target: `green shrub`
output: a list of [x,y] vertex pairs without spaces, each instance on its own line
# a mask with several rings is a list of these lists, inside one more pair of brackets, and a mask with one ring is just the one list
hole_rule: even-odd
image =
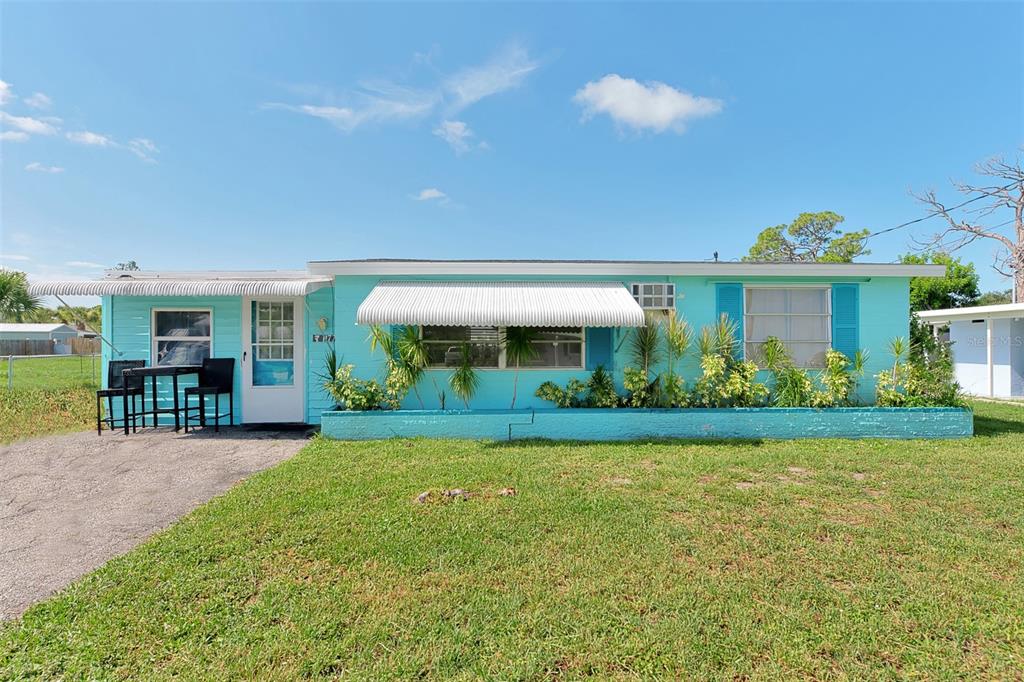
[[736,337],[738,326],[736,322],[723,315],[716,325],[702,328],[698,341],[701,357],[700,364],[702,373],[694,388],[693,401],[696,405],[715,408],[728,407],[750,407],[763,404],[768,395],[767,386],[755,380],[759,368],[753,361],[736,359],[737,342]]
[[620,399],[615,387],[612,375],[606,371],[603,365],[598,365],[592,373],[586,383],[587,393],[586,403],[587,407],[604,408],[613,408],[618,406]]
[[965,407],[967,403],[956,380],[948,344],[936,343],[933,348],[911,347],[908,359],[904,360],[907,353],[906,341],[898,337],[889,344],[894,360],[892,368],[876,375],[876,404],[885,407]]
[[863,374],[863,367],[866,355],[859,351],[852,362],[846,355],[833,349],[826,350],[824,369],[812,376],[807,370],[794,366],[788,351],[782,341],[775,337],[769,337],[762,346],[761,353],[765,367],[773,376],[771,404],[780,407],[813,407],[820,408],[852,405],[859,377]]
[[338,369],[333,380],[325,383],[325,387],[340,408],[355,411],[378,410],[386,401],[385,391],[376,380],[362,380],[351,376],[355,365],[347,364]]
[[649,379],[647,370],[625,367],[624,372],[624,378],[623,383],[627,393],[625,404],[635,408],[648,408],[660,406],[660,377],[656,377],[653,381]]
[[817,376],[822,389],[814,391],[810,403],[814,407],[827,407],[848,406],[852,404],[859,378],[863,373],[863,367],[866,356],[862,352],[858,352],[852,362],[846,355],[833,349],[829,349],[826,353],[825,360],[825,367]]
[[540,385],[535,393],[536,397],[552,402],[559,408],[565,408],[580,407],[582,403],[579,396],[586,390],[587,385],[578,379],[572,378],[567,384],[566,388],[562,388],[553,382],[547,381]]

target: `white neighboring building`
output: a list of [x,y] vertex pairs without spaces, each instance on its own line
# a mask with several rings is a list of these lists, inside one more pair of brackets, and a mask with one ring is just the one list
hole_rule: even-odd
[[1002,398],[1024,398],[1024,303],[1016,303],[918,312],[918,317],[937,332],[939,327],[948,325],[957,380],[966,392],[972,395]]

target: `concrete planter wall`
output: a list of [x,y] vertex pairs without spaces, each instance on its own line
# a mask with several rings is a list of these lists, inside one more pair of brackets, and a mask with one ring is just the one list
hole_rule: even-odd
[[967,408],[895,408],[855,407],[826,409],[796,408],[685,409],[556,409],[524,410],[408,410],[358,412],[334,410],[322,413],[321,429],[324,436],[345,440],[363,440],[399,437],[458,438],[504,440],[534,438],[598,441],[658,438],[715,439],[875,438],[898,439],[934,439],[965,438],[973,435],[973,413]]

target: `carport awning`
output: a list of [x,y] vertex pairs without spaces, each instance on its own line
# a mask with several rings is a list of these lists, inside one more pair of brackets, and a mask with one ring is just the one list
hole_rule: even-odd
[[38,295],[155,296],[303,296],[314,290],[331,284],[330,278],[302,279],[208,279],[126,278],[85,281],[59,280],[31,282],[28,287],[30,295]]
[[623,327],[637,327],[645,324],[643,311],[621,282],[523,282],[381,281],[358,307],[356,323],[376,325],[388,324],[441,326]]

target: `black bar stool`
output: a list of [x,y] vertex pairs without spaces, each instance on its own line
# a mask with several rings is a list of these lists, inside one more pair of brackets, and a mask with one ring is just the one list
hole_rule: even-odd
[[[188,432],[190,420],[198,420],[201,427],[206,427],[206,397],[212,395],[214,399],[214,414],[215,432],[219,432],[219,419],[225,416],[229,417],[229,424],[233,426],[233,378],[235,362],[234,358],[206,358],[203,362],[202,368],[199,374],[199,386],[185,388],[184,393],[185,405],[183,409],[185,418],[185,431]],[[229,403],[229,412],[221,414],[219,410],[219,397],[223,394],[227,394]],[[192,394],[199,397],[198,405],[194,407],[189,407],[189,398]],[[198,415],[189,415],[192,410],[198,411]]]
[[[129,409],[123,416],[121,424],[127,434],[127,420],[131,418],[133,432],[137,431],[137,417],[142,416],[142,426],[146,427],[145,414],[145,399],[143,391],[143,381],[141,377],[124,377],[123,370],[145,367],[145,360],[117,360],[108,362],[107,388],[96,391],[97,425],[97,434],[102,435],[102,424],[107,423],[110,430],[117,428],[113,407],[113,401],[115,397],[120,398],[123,405],[130,405]],[[102,398],[107,399],[107,417],[102,416]],[[141,411],[136,404],[136,396],[142,400]],[[130,404],[125,399],[131,397]]]

